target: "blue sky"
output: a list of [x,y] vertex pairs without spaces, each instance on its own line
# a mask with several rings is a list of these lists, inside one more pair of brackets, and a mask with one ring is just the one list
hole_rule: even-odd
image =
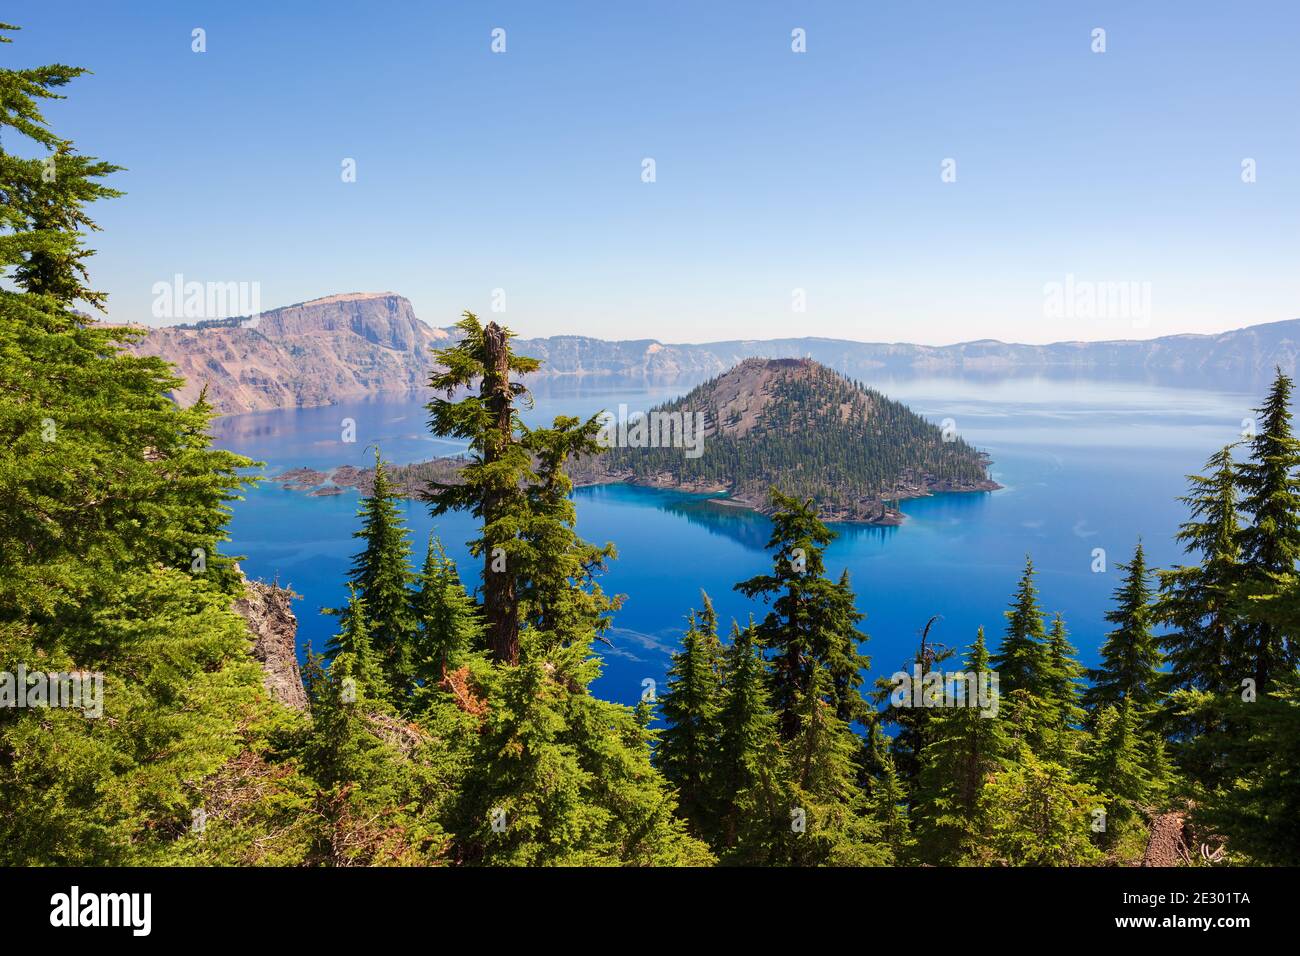
[[[1216,331],[1300,316],[1300,11],[1295,2],[671,2],[93,3],[18,0],[2,17],[25,28],[0,53],[7,66],[60,61],[92,68],[46,115],[83,150],[129,167],[115,181],[129,195],[100,207],[93,274],[116,320],[151,321],[152,286],[181,272],[188,281],[259,282],[263,309],[338,292],[391,290],[410,297],[422,319],[446,326],[465,308],[489,314],[494,289],[505,289],[505,321],[525,336],[566,333],[684,341],[810,335],[937,344],[985,337],[1034,342]],[[1045,306],[1047,284],[1145,282],[1151,306],[1143,315],[1054,316]],[[192,28],[206,30],[207,53],[191,52]],[[792,29],[806,30],[807,53],[791,52]],[[506,53],[491,52],[491,30],[506,30]],[[357,182],[341,182],[343,159],[356,159]],[[1242,183],[1241,162],[1255,159],[1257,182]],[[1095,27],[1106,29],[1106,53],[1091,51]],[[641,182],[645,157],[655,159],[656,182]],[[956,182],[942,182],[941,163],[956,160]],[[806,311],[794,311],[794,289],[804,289]]]

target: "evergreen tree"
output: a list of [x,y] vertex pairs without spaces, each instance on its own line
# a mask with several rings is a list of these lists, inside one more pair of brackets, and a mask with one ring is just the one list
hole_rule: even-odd
[[[990,698],[987,714],[977,707],[968,706],[939,712],[932,728],[934,738],[921,753],[922,765],[914,798],[914,821],[921,859],[936,864],[968,863],[978,860],[984,835],[980,799],[984,786],[993,775],[1009,766],[1014,749],[999,714],[1000,703]],[[979,629],[966,661],[966,675],[973,675],[975,686],[993,688],[983,628]]]
[[1046,729],[1046,757],[1068,766],[1072,764],[1077,754],[1085,712],[1080,705],[1081,685],[1084,669],[1077,660],[1077,652],[1070,642],[1062,615],[1057,613],[1053,619],[1047,642],[1046,694],[1049,707],[1049,719]]
[[691,612],[680,650],[672,655],[665,692],[659,699],[660,711],[666,724],[655,752],[655,764],[677,789],[682,812],[697,833],[706,834],[716,815],[713,805],[710,778],[720,730],[719,721],[722,648],[716,632],[716,617],[707,594],[702,594],[705,610],[701,615]]
[[824,670],[830,678],[835,713],[843,720],[865,721],[870,711],[861,696],[862,670],[870,666],[869,659],[860,654],[857,646],[868,638],[855,628],[863,616],[857,612],[845,577],[838,584],[825,576],[824,551],[835,535],[818,519],[812,499],[801,501],[771,489],[773,531],[767,547],[774,552],[772,573],[753,577],[736,585],[736,589],[750,598],[760,596],[773,607],[758,627],[758,640],[772,655],[772,690],[783,739],[790,740],[798,731],[800,702],[811,693],[818,670]]
[[[244,485],[238,474],[251,461],[210,447],[211,408],[202,400],[185,409],[168,398],[182,383],[163,360],[122,351],[140,333],[96,323],[79,310],[104,306],[105,296],[88,285],[84,231],[96,228],[85,210],[92,201],[118,194],[97,180],[117,168],[82,156],[47,125],[41,107],[84,70],[53,65],[22,70],[0,69],[0,270],[10,279],[0,293],[0,672],[85,673],[92,682],[86,708],[0,708],[1,862],[28,865],[124,865],[193,860],[298,862],[292,828],[272,834],[301,791],[292,767],[274,785],[261,778],[268,728],[288,719],[266,696],[243,621],[230,608],[245,586],[232,559],[221,553],[229,504]],[[239,802],[237,822],[215,806],[221,791],[246,784],[260,794]],[[191,833],[192,813],[211,805],[216,840],[203,849]],[[228,841],[242,834],[262,845],[246,851]],[[102,698],[94,704],[94,674],[102,679]]]
[[1098,831],[1102,847],[1112,847],[1127,836],[1144,830],[1143,809],[1157,788],[1147,764],[1137,719],[1130,701],[1125,698],[1118,705],[1106,704],[1096,716],[1095,726],[1084,762],[1083,779],[1093,787],[1103,800],[1105,830]]
[[1175,695],[1191,721],[1203,725],[1225,724],[1234,728],[1232,747],[1225,747],[1210,734],[1194,739],[1189,746],[1194,750],[1203,747],[1210,752],[1204,756],[1193,754],[1194,762],[1224,761],[1217,780],[1203,789],[1192,817],[1200,831],[1226,836],[1231,861],[1270,866],[1300,866],[1300,788],[1297,784],[1297,769],[1300,765],[1300,675],[1294,671],[1277,676],[1270,693],[1248,702],[1236,697],[1218,696],[1196,691],[1180,691]]
[[477,606],[462,585],[456,568],[435,536],[430,533],[424,563],[417,580],[418,589],[411,594],[410,615],[417,629],[414,644],[415,672],[418,680],[427,686],[443,680],[449,672],[461,666],[467,654],[478,647],[482,639],[482,627]]
[[[481,521],[481,535],[469,543],[471,554],[483,558],[483,618],[489,645],[496,660],[512,664],[518,659],[519,629],[525,623],[553,635],[604,630],[606,613],[617,604],[602,595],[593,578],[614,555],[612,545],[597,547],[579,539],[565,464],[576,456],[597,452],[598,420],[557,416],[551,428],[527,429],[519,418],[515,402],[529,400],[526,387],[510,378],[537,370],[539,360],[515,355],[508,344],[513,334],[492,322],[484,326],[468,311],[457,326],[463,336],[455,346],[434,351],[442,370],[431,376],[431,389],[446,394],[429,402],[430,428],[436,436],[469,441],[470,455],[457,483],[434,483],[425,494],[435,517],[452,510],[468,510]],[[457,392],[470,389],[477,381],[478,392],[452,401]]]
[[776,723],[767,689],[767,665],[757,644],[756,629],[752,623],[744,629],[733,626],[730,644],[724,653],[722,706],[720,711],[717,755],[712,776],[712,805],[718,807],[716,847],[723,862],[751,865],[763,864],[774,858],[784,828],[789,829],[789,796],[784,784],[784,762]]
[[1093,811],[1099,804],[1099,797],[1085,784],[1073,782],[1069,770],[1062,765],[1039,758],[1028,748],[1022,746],[1014,762],[990,778],[981,793],[979,811],[984,829],[984,863],[1023,866],[1070,866],[1100,863],[1101,855],[1091,842]]
[[[1168,685],[1173,689],[1197,689],[1223,693],[1235,683],[1227,671],[1231,654],[1242,646],[1239,621],[1233,606],[1235,589],[1240,581],[1240,525],[1237,508],[1236,465],[1232,457],[1232,446],[1225,446],[1207,461],[1205,476],[1189,476],[1190,492],[1179,500],[1192,512],[1176,536],[1189,555],[1199,556],[1199,563],[1159,571],[1159,597],[1154,616],[1172,629],[1160,639],[1169,663]],[[1198,728],[1175,727],[1175,733],[1196,733]]]
[[880,843],[889,850],[891,862],[898,864],[909,862],[915,846],[911,816],[908,806],[908,793],[898,772],[893,757],[888,748],[882,744],[877,744],[877,751],[873,756],[873,763],[880,768],[871,783],[867,800],[870,816],[877,824]]
[[890,849],[881,842],[880,825],[873,817],[865,795],[857,784],[856,758],[861,744],[848,725],[835,714],[833,685],[828,671],[818,670],[813,672],[813,685],[799,703],[800,728],[788,747],[788,766],[792,782],[793,814],[804,823],[802,831],[791,827],[780,862],[787,865],[836,866],[885,865],[893,861]]
[[1013,603],[1005,615],[1008,620],[1007,629],[998,653],[991,658],[992,667],[1000,674],[1000,686],[1004,694],[1022,690],[1043,698],[1047,690],[1047,648],[1043,613],[1038,603],[1032,560],[1027,555],[1025,567]]
[[[1263,406],[1258,409],[1260,428],[1250,445],[1249,458],[1238,467],[1237,481],[1241,496],[1241,510],[1247,521],[1237,534],[1247,593],[1268,592],[1294,573],[1300,549],[1300,442],[1292,434],[1290,406],[1293,381],[1279,369]],[[1267,692],[1271,679],[1294,668],[1299,658],[1293,636],[1275,621],[1266,618],[1253,620],[1243,628],[1242,645],[1231,652],[1230,676],[1237,681],[1247,676],[1254,679],[1257,693]]]
[[713,860],[706,847],[685,834],[682,822],[674,818],[675,800],[649,762],[649,738],[631,709],[598,700],[583,692],[595,675],[596,663],[580,648],[550,646],[532,629],[521,632],[521,653],[517,665],[499,667],[478,748],[454,816],[459,858],[464,862],[497,865],[705,864]]
[[[368,617],[367,628],[395,696],[404,693],[414,676],[412,637],[414,626],[410,604],[410,585],[413,577],[410,565],[411,551],[399,501],[390,482],[385,464],[376,447],[373,489],[362,500],[358,513],[362,526],[352,535],[365,543],[363,549],[354,556],[349,579],[364,602]],[[350,605],[346,615],[357,613]]]
[[914,785],[921,770],[923,752],[933,738],[933,722],[941,715],[933,708],[923,705],[926,685],[932,674],[941,679],[944,665],[957,651],[931,640],[931,629],[940,617],[936,615],[927,622],[921,633],[921,643],[913,657],[911,670],[899,672],[906,676],[909,698],[907,706],[894,706],[894,696],[898,688],[899,674],[878,678],[874,698],[878,704],[887,705],[879,714],[878,721],[894,725],[897,729],[889,749],[895,768],[907,785]]
[[1157,640],[1152,631],[1153,615],[1150,576],[1140,541],[1130,563],[1116,565],[1125,575],[1115,594],[1116,606],[1104,616],[1116,628],[1108,633],[1101,649],[1102,667],[1087,672],[1092,685],[1083,694],[1084,703],[1094,715],[1103,707],[1129,701],[1134,717],[1145,729],[1158,703],[1162,678],[1159,670],[1161,658]]

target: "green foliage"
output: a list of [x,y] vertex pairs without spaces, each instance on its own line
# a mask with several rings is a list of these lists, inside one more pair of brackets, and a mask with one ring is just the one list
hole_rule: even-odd
[[1106,613],[1106,620],[1116,626],[1107,635],[1101,651],[1102,666],[1087,673],[1092,683],[1083,696],[1084,705],[1094,714],[1102,708],[1128,702],[1140,726],[1147,726],[1156,708],[1163,679],[1160,673],[1161,657],[1158,642],[1153,632],[1152,592],[1143,549],[1139,541],[1130,563],[1116,565],[1125,574],[1115,593],[1115,607]]
[[833,707],[838,718],[845,721],[864,721],[869,711],[859,691],[863,679],[861,672],[871,664],[857,649],[868,637],[856,629],[863,616],[857,609],[846,575],[838,583],[827,578],[823,552],[836,535],[817,517],[813,501],[790,498],[774,488],[771,493],[773,531],[767,547],[773,552],[773,573],[757,576],[737,584],[735,589],[749,597],[762,597],[772,608],[757,628],[758,641],[771,653],[773,700],[778,711],[783,740],[792,740],[799,724],[798,708],[812,691],[818,672],[825,672]]
[[1013,603],[1005,614],[1008,621],[1007,628],[998,653],[991,658],[993,668],[999,673],[1001,690],[1005,693],[1022,690],[1041,697],[1046,696],[1048,691],[1047,642],[1043,613],[1039,604],[1032,559],[1027,556],[1024,570]]
[[[472,554],[483,559],[483,615],[489,646],[498,661],[513,663],[518,657],[519,629],[526,624],[555,635],[594,629],[598,635],[607,625],[606,614],[618,603],[604,596],[594,580],[614,553],[612,544],[597,548],[575,534],[576,514],[570,495],[573,486],[563,466],[576,455],[594,453],[599,426],[595,416],[584,422],[568,416],[557,416],[551,428],[528,429],[519,418],[516,402],[531,402],[526,387],[510,377],[537,370],[539,360],[515,355],[508,345],[513,333],[492,323],[482,327],[474,314],[466,312],[458,327],[463,336],[455,346],[434,351],[442,370],[434,373],[429,384],[436,394],[427,406],[434,435],[469,442],[469,458],[455,483],[434,482],[425,494],[435,517],[451,510],[466,510],[482,521],[481,535],[468,543]],[[455,397],[478,383],[478,392]]]
[[760,501],[772,485],[788,496],[810,497],[816,502],[851,514],[861,509],[864,500],[872,502],[863,516],[878,514],[880,500],[895,497],[907,486],[917,486],[927,475],[939,481],[970,484],[988,479],[985,460],[960,438],[945,441],[942,430],[901,404],[809,360],[750,360],[750,364],[780,369],[770,386],[772,395],[749,432],[742,436],[725,427],[729,423],[722,406],[732,396],[719,394],[717,378],[702,384],[683,397],[654,408],[652,413],[704,414],[709,429],[705,453],[691,459],[674,447],[611,448],[603,453],[607,468],[641,477],[669,474],[678,484],[727,486],[733,494]]
[[[383,669],[391,697],[399,697],[405,693],[415,676],[416,663],[413,659],[413,634],[415,623],[411,607],[410,585],[413,577],[410,565],[411,550],[400,504],[391,487],[384,463],[376,447],[374,481],[371,493],[362,499],[358,514],[362,526],[352,535],[365,543],[363,549],[354,557],[349,578],[356,595],[364,604],[364,625]],[[362,613],[360,606],[351,603],[342,613],[346,619]],[[330,645],[331,652],[337,651],[337,645]]]
[[483,641],[483,629],[477,605],[464,589],[454,563],[446,554],[440,542],[430,534],[425,560],[417,581],[418,589],[410,595],[410,614],[416,628],[412,649],[415,676],[422,686],[430,686],[444,679],[449,672],[463,665],[469,652],[479,649]]
[[708,595],[703,593],[704,611],[699,614],[692,610],[680,650],[673,654],[664,692],[659,698],[659,709],[667,725],[654,752],[654,763],[677,790],[682,813],[697,833],[704,834],[716,815],[711,778],[714,772],[713,757],[720,736],[719,713],[721,707],[722,649],[717,633],[716,615]]
[[784,783],[785,768],[776,719],[771,707],[767,686],[768,668],[757,642],[756,629],[752,623],[745,630],[733,626],[731,641],[725,652],[723,666],[723,695],[718,719],[719,732],[712,780],[717,809],[716,846],[724,862],[758,866],[774,857],[782,833],[789,828],[789,797]]
[[[1267,594],[1289,586],[1300,554],[1300,442],[1293,436],[1290,406],[1293,382],[1279,370],[1263,406],[1259,408],[1259,432],[1250,443],[1249,458],[1238,466],[1237,480],[1241,511],[1246,519],[1237,536],[1244,571],[1241,596]],[[1229,675],[1239,681],[1246,676],[1254,679],[1257,691],[1266,692],[1271,680],[1292,670],[1300,660],[1300,651],[1294,633],[1268,615],[1252,617],[1241,629],[1241,645],[1230,650]]]
[[1034,866],[1068,866],[1097,864],[1102,856],[1091,842],[1092,811],[1099,805],[1097,796],[1088,785],[1073,782],[1069,769],[1059,764],[1042,760],[1026,747],[1022,747],[1012,765],[990,777],[980,795],[979,810],[983,825],[982,858],[979,862],[1007,865]]
[[[920,754],[922,762],[914,800],[918,851],[924,862],[952,865],[975,862],[981,857],[984,828],[980,798],[988,779],[1009,766],[1014,749],[1007,732],[999,704],[997,712],[986,716],[979,708],[967,706],[937,712],[932,728],[932,739]],[[982,627],[970,649],[964,672],[974,675],[977,683],[988,679],[990,662]]]

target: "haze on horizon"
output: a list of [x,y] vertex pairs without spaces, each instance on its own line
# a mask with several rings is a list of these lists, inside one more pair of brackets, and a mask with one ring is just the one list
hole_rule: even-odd
[[[22,1],[4,17],[24,28],[2,54],[16,67],[59,61],[91,68],[46,115],[85,152],[128,167],[111,182],[128,195],[97,205],[92,279],[110,294],[111,320],[171,324],[150,314],[156,282],[257,283],[263,310],[347,291],[390,289],[409,298],[422,320],[445,327],[466,307],[487,316],[504,295],[503,321],[524,336],[571,334],[680,343],[806,336],[940,345],[986,338],[1031,343],[1215,332],[1300,316],[1300,67],[1294,57],[1300,8],[1275,0],[1240,9],[1212,2],[985,8],[954,2],[910,5],[658,4],[651,8],[583,2],[545,9],[523,2],[430,9],[378,4],[365,17],[295,1],[251,10],[144,2],[127,11],[80,1],[57,10]],[[1131,307],[1088,310],[1072,291],[1129,292]],[[193,29],[204,30],[206,52],[193,52]],[[807,52],[794,52],[793,30],[804,30]],[[504,29],[505,52],[493,52],[493,30]],[[353,159],[355,182],[340,172]]]

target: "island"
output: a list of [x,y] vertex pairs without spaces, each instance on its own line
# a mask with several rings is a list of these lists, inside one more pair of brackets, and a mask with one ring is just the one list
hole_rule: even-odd
[[[957,435],[954,428],[941,428],[878,391],[810,359],[751,359],[745,360],[675,400],[644,410],[610,409],[601,418],[601,452],[569,462],[568,472],[577,487],[618,483],[717,496],[719,504],[767,513],[770,487],[814,499],[823,521],[897,526],[903,519],[900,501],[940,493],[991,492],[1001,487],[989,475],[990,458]],[[367,495],[373,487],[373,470],[346,466],[327,472],[296,468],[273,479],[288,487],[318,495],[354,488]],[[391,467],[392,482],[399,495],[415,497],[432,482],[454,483],[466,459],[453,457]]]

